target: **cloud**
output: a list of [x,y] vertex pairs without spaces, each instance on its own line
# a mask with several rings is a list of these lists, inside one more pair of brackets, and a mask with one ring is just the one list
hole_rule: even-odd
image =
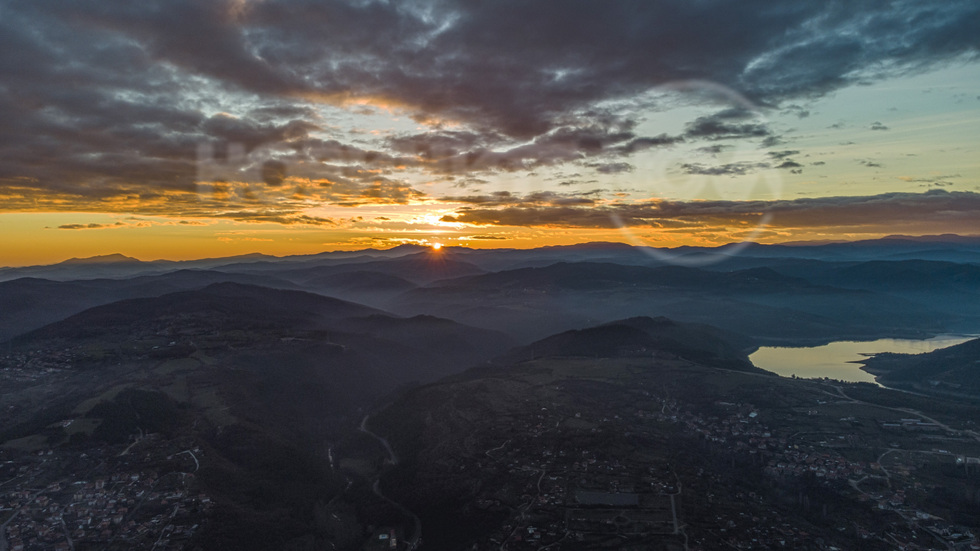
[[961,174],[955,173],[957,174],[947,174],[939,175],[932,177],[919,177],[903,176],[899,177],[900,180],[908,182],[931,182],[939,180],[946,180],[956,178],[962,178]]
[[733,147],[731,145],[719,144],[713,144],[711,145],[705,146],[697,148],[695,151],[712,155],[716,155],[727,149],[731,149]]
[[636,168],[632,165],[624,162],[618,162],[614,163],[609,163],[594,165],[589,165],[599,173],[604,174],[614,174],[631,172]]
[[761,138],[768,137],[773,133],[765,124],[757,122],[732,122],[733,117],[727,116],[724,112],[711,116],[701,116],[687,126],[685,136],[689,138],[715,140],[726,140],[746,138]]
[[785,150],[781,151],[773,151],[767,152],[767,154],[777,160],[781,160],[791,156],[799,154],[801,152],[798,150]]
[[633,139],[626,143],[618,146],[612,149],[614,153],[622,155],[629,155],[633,153],[657,147],[668,146],[685,142],[684,138],[680,136],[669,136],[665,133],[654,137],[641,137]]
[[923,177],[917,177],[903,176],[899,177],[899,180],[912,183],[919,183],[921,187],[949,187],[956,184],[951,179],[961,178],[961,174],[948,174],[944,175],[939,175],[931,178]]
[[[388,143],[398,151],[418,155],[416,160],[400,160],[402,164],[412,164],[436,173],[449,174],[502,171],[509,172],[523,171],[581,160],[631,155],[636,152],[683,142],[684,138],[663,134],[656,136],[637,136],[632,130],[632,123],[609,117],[596,117],[584,116],[571,125],[559,127],[528,142],[516,143],[497,134],[486,136],[470,133],[450,133],[440,132],[402,136],[390,139]],[[610,167],[624,167],[625,163],[603,163]]]
[[450,196],[439,198],[443,202],[468,204],[473,205],[520,206],[559,206],[592,205],[596,203],[595,196],[601,194],[604,190],[591,190],[591,191],[571,193],[561,193],[550,191],[531,192],[523,195],[515,194],[508,191],[497,191],[486,195]]
[[[899,0],[885,7],[873,2],[799,2],[774,4],[767,0],[703,2],[626,0],[614,3],[573,0],[533,2],[384,2],[291,0],[232,2],[224,0],[80,0],[68,2],[8,1],[0,9],[0,191],[6,211],[47,204],[63,209],[131,209],[138,212],[194,212],[185,196],[193,195],[198,178],[197,144],[241,143],[250,150],[273,142],[278,162],[305,167],[296,177],[327,180],[348,189],[335,198],[345,206],[371,200],[409,201],[418,196],[396,172],[406,167],[446,174],[521,170],[584,161],[616,166],[616,157],[693,140],[758,140],[768,148],[783,141],[769,126],[730,109],[696,119],[678,136],[638,133],[636,121],[610,114],[609,106],[678,80],[703,79],[742,91],[754,102],[805,117],[805,101],[850,85],[924,70],[962,55],[977,59],[980,4],[970,0],[935,3]],[[323,105],[403,115],[425,127],[423,131],[363,143],[322,117]],[[280,185],[290,185],[288,172]]]
[[803,165],[788,157],[799,154],[800,150],[784,150],[780,151],[770,151],[766,153],[776,161],[780,163],[774,166],[779,169],[790,169],[790,172],[794,174],[801,174]]
[[769,201],[654,201],[642,203],[598,206],[587,208],[532,206],[493,209],[483,208],[461,208],[455,214],[444,216],[443,221],[485,226],[514,226],[584,228],[614,228],[620,225],[644,227],[737,226],[758,224],[763,213],[770,214],[769,228],[857,228],[898,230],[904,225],[966,233],[974,232],[980,223],[980,193],[931,190],[924,193],[890,193],[872,196],[832,197]]
[[223,212],[216,215],[217,217],[230,219],[243,222],[268,223],[274,223],[284,225],[331,226],[337,226],[338,222],[336,220],[302,214],[294,212],[270,210],[252,211],[243,211]]
[[878,121],[874,121],[869,127],[870,130],[877,131],[885,131],[890,129],[889,127],[885,125]]
[[485,149],[506,143],[505,139],[501,136],[488,133],[480,133],[469,131],[457,131],[442,130],[438,131],[396,136],[387,139],[387,145],[396,152],[418,156],[425,160],[436,160],[450,158],[475,149]]
[[742,162],[731,163],[715,166],[708,166],[698,163],[685,163],[681,165],[681,170],[687,174],[698,175],[719,176],[723,175],[734,176],[739,176],[755,172],[762,169],[769,168],[770,164],[757,162],[741,161]]
[[118,227],[127,225],[121,222],[117,222],[112,224],[88,223],[90,224],[66,224],[58,226],[57,229],[70,230],[99,229]]
[[779,145],[782,145],[786,141],[780,136],[771,135],[763,139],[760,145],[765,148],[772,147]]
[[950,180],[957,178],[961,178],[961,174],[946,174],[944,175],[940,175],[933,177],[918,177],[902,176],[898,179],[907,182],[928,184],[943,187],[954,185],[954,183]]
[[790,114],[794,115],[801,119],[809,117],[811,113],[809,110],[799,105],[792,104],[786,105],[783,109],[783,113]]

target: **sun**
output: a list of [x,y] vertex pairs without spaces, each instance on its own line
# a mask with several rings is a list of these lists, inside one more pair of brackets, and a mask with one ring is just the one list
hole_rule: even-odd
[[432,243],[431,246],[432,249],[436,251],[440,250],[441,249],[443,245],[440,243]]

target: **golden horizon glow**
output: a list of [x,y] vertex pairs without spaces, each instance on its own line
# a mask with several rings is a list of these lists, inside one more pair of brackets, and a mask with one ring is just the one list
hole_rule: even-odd
[[[51,264],[70,259],[119,254],[145,261],[166,260],[176,261],[258,254],[282,257],[326,252],[392,248],[404,244],[413,244],[441,251],[456,246],[480,249],[506,248],[523,249],[593,242],[614,242],[671,248],[683,246],[714,246],[743,241],[753,228],[717,228],[711,232],[689,233],[651,228],[632,228],[628,234],[619,229],[505,227],[463,227],[456,231],[441,233],[436,241],[430,227],[413,230],[382,231],[372,228],[291,227],[278,224],[206,219],[182,220],[151,216],[129,217],[113,213],[60,213],[0,213],[0,232],[6,238],[0,242],[0,267],[10,267]],[[910,235],[938,234],[942,231],[912,231],[910,225],[893,225],[886,228],[763,228],[754,241],[765,244],[805,241],[853,241],[899,234]],[[960,234],[976,235],[980,232],[964,227]]]
[[[621,129],[586,110],[570,112],[553,128],[523,139],[420,104],[395,91],[283,92],[302,114],[270,122],[251,118],[251,98],[215,93],[206,115],[215,126],[292,124],[303,128],[294,135],[284,126],[276,139],[250,150],[269,155],[231,162],[232,151],[180,160],[197,168],[194,182],[175,183],[164,169],[159,175],[131,170],[113,178],[111,162],[99,172],[61,173],[49,180],[15,172],[0,179],[0,266],[25,266],[117,253],[142,260],[187,260],[259,253],[275,256],[420,245],[435,251],[452,247],[521,249],[588,242],[617,242],[658,247],[717,246],[751,240],[761,243],[874,239],[890,235],[978,234],[980,201],[980,98],[974,95],[980,73],[975,60],[957,60],[930,71],[871,81],[767,111],[764,130],[740,119],[717,118],[719,105],[654,91],[596,103],[610,120],[629,121]],[[691,135],[692,124],[711,119],[714,129],[748,125],[739,137]],[[630,135],[657,144],[629,149],[629,137],[597,147],[588,140],[593,131],[605,136]],[[264,158],[285,159],[283,177],[271,183],[260,171]],[[323,147],[291,158],[307,142]]]

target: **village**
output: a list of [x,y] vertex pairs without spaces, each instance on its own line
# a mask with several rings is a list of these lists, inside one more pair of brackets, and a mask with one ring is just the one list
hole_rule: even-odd
[[[856,435],[852,424],[871,421],[847,417],[829,418],[828,400],[817,400],[813,406],[788,413],[794,420],[773,428],[774,413],[739,399],[719,400],[705,408],[636,387],[629,392],[640,400],[595,397],[588,407],[577,408],[574,400],[556,399],[540,404],[528,403],[524,411],[493,423],[470,438],[484,451],[474,454],[470,444],[425,472],[427,477],[453,476],[462,481],[470,474],[486,485],[471,505],[479,511],[511,513],[481,545],[481,549],[531,550],[555,546],[572,549],[612,548],[648,545],[681,549],[843,549],[841,542],[858,538],[869,543],[869,549],[977,549],[976,528],[957,525],[923,499],[929,483],[917,475],[914,463],[927,462],[949,466],[973,464],[980,460],[937,447],[936,436],[963,441],[961,433],[948,432],[929,420],[911,417],[877,422],[871,429],[895,441],[885,445],[883,456],[859,461],[854,455],[868,456],[879,444]],[[775,507],[763,494],[789,494],[792,487],[804,494],[787,496],[788,506]],[[820,516],[822,528],[806,526],[799,512]],[[684,454],[662,448],[666,436],[673,447],[686,446]],[[812,432],[815,425],[837,428]]]
[[[819,395],[804,407],[771,409],[737,393],[704,405],[658,390],[657,385],[637,385],[627,391],[590,389],[587,405],[560,398],[522,405],[520,413],[489,420],[487,431],[473,436],[480,451],[441,456],[429,474],[450,473],[456,479],[490,481],[472,504],[475,510],[508,516],[481,544],[484,549],[537,549],[551,545],[574,548],[656,545],[685,549],[737,548],[833,549],[842,547],[823,529],[800,522],[799,513],[816,511],[834,531],[888,549],[980,549],[976,527],[958,524],[926,498],[935,484],[923,476],[924,464],[978,475],[980,450],[968,431],[953,429],[925,416],[885,408],[871,417],[829,380]],[[0,453],[0,551],[64,550],[87,549],[181,549],[207,520],[213,503],[194,480],[202,452],[191,440],[169,440],[158,434],[136,434],[126,444],[45,447],[41,441],[15,441]],[[54,349],[6,357],[0,377],[7,382],[30,385],[44,378],[68,377],[74,352]],[[831,495],[848,507],[839,509],[804,493]],[[777,508],[763,494],[791,493],[798,492]],[[68,418],[50,430],[75,431],[71,425],[91,420]],[[382,533],[376,543],[401,543],[401,539]],[[553,388],[560,394],[571,389],[563,382]]]
[[0,549],[7,551],[30,551],[45,550],[72,551],[76,549],[180,549],[193,535],[212,506],[211,499],[196,489],[194,472],[199,462],[200,449],[178,450],[179,444],[152,435],[148,435],[125,446],[94,446],[81,451],[64,449],[43,449],[36,452],[28,452],[0,449],[0,476],[4,481],[0,486]]

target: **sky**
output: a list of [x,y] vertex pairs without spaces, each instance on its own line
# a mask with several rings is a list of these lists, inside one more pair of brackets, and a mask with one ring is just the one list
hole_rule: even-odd
[[766,243],[873,238],[893,234],[980,234],[980,4],[974,0],[930,2],[718,0],[550,1],[110,0],[0,0],[0,266],[29,265],[116,252],[146,260],[215,257],[256,252],[285,255],[413,243],[518,248],[592,241],[619,241],[652,246],[713,245],[750,240]]

